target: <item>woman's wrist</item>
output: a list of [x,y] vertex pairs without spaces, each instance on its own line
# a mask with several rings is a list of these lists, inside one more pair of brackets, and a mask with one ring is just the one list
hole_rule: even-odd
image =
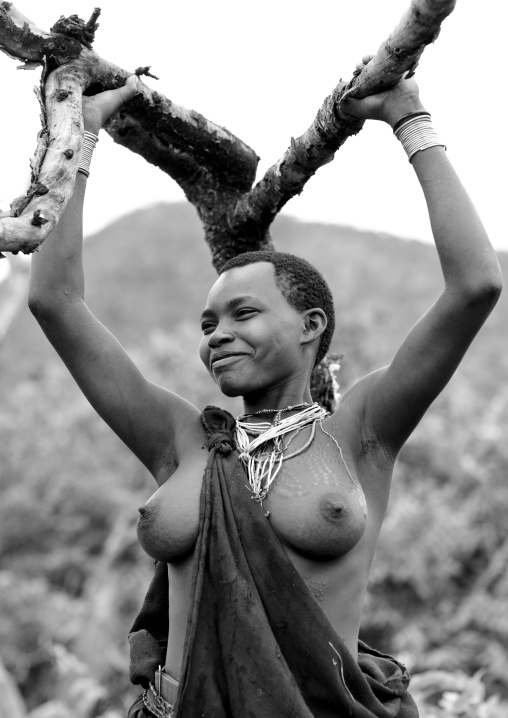
[[395,136],[401,143],[407,155],[410,162],[415,154],[421,151],[437,146],[446,147],[437,134],[432,124],[431,114],[423,110],[409,113],[400,118],[393,126],[393,131]]
[[396,124],[403,118],[414,113],[427,112],[418,96],[414,98],[408,98],[405,102],[398,104],[392,108],[390,108],[386,114],[385,121],[391,126],[392,130]]
[[81,173],[88,177],[90,173],[90,167],[92,156],[99,138],[96,134],[85,129],[83,139],[78,169],[78,173]]
[[97,136],[99,135],[99,132],[102,126],[98,123],[84,118],[84,131],[86,131],[92,133]]

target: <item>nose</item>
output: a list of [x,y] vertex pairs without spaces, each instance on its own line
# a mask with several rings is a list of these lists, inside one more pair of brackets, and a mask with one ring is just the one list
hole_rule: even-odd
[[234,334],[225,327],[219,324],[209,336],[208,339],[208,346],[212,349],[217,348],[234,340]]

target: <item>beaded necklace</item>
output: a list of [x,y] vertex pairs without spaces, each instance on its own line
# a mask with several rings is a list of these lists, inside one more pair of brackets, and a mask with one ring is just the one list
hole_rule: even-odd
[[[291,406],[278,410],[261,410],[253,414],[245,414],[238,417],[236,421],[236,443],[240,454],[240,458],[246,466],[249,480],[249,488],[253,494],[253,498],[259,502],[263,501],[282,466],[282,462],[304,452],[311,444],[315,436],[316,422],[322,426],[322,421],[329,416],[328,412],[317,403]],[[290,454],[283,455],[295,437],[304,427],[312,425],[311,435],[305,445]],[[245,421],[248,417],[263,414],[275,414],[274,423],[264,422],[254,423]],[[301,409],[297,413],[284,419],[280,418],[283,412],[296,410]],[[283,445],[283,437],[290,432],[295,432],[287,443]],[[254,439],[250,440],[249,435],[255,435]],[[271,449],[267,447],[268,442],[272,444]]]

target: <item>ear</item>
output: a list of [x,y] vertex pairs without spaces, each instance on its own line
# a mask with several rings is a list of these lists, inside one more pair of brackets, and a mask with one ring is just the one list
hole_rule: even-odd
[[308,344],[314,342],[319,339],[325,330],[328,322],[325,312],[319,308],[314,308],[303,311],[302,314],[304,325],[304,330],[302,336],[302,344]]

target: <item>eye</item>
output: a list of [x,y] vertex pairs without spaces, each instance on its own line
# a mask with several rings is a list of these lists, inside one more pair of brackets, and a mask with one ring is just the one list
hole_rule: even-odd
[[215,326],[214,322],[206,321],[201,323],[201,329],[204,335],[209,334],[214,331]]
[[259,311],[253,308],[242,308],[237,311],[235,318],[240,320],[247,319],[258,312]]

